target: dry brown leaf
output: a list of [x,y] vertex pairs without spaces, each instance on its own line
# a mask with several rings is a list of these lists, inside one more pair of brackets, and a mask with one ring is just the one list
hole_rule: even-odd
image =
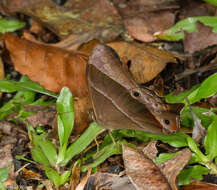
[[35,171],[29,169],[23,168],[22,171],[22,178],[27,181],[30,180],[40,180],[42,177],[40,173],[36,173]]
[[155,1],[139,0],[132,0],[126,1],[114,0],[114,2],[120,13],[123,19],[125,28],[127,29],[129,34],[134,38],[141,41],[146,42],[150,42],[156,39],[156,38],[153,34],[157,32],[163,31],[167,29],[173,25],[175,19],[175,15],[173,10],[172,12],[171,9],[178,8],[178,6],[175,2],[166,0]]
[[196,26],[197,24],[197,30],[199,31],[190,33],[185,32],[184,45],[184,50],[192,54],[197,51],[204,49],[210,46],[215,45],[217,44],[217,34],[212,32],[212,28],[208,26],[206,26],[202,23],[198,21],[197,20]]
[[126,176],[121,177],[115,174],[105,173],[97,172],[89,177],[87,182],[85,186],[86,189],[97,190],[101,189],[104,190],[136,190],[136,189],[132,184],[130,181],[130,179]]
[[76,186],[79,184],[80,178],[80,163],[79,165],[77,161],[73,166],[70,178],[70,185],[69,190],[75,190]]
[[151,42],[157,39],[155,35],[154,36],[155,33],[164,31],[174,25],[175,15],[172,13],[168,11],[164,11],[162,12],[146,12],[137,16],[124,19],[124,25],[130,35],[134,38],[141,41],[146,42]]
[[130,67],[129,69],[132,75],[138,84],[139,83],[145,83],[151,80],[163,70],[168,62],[177,62],[174,55],[171,53],[148,46],[145,46],[137,43],[119,42],[112,42],[107,44],[107,45],[111,47],[116,51],[120,58],[122,60],[130,62]]
[[91,172],[92,168],[89,168],[87,173],[85,177],[82,179],[78,185],[75,190],[84,190],[85,186],[85,184],[86,184],[88,179],[91,174]]
[[152,189],[153,190],[172,190],[171,186],[168,183],[166,179],[161,173],[159,168],[154,163],[154,162],[142,153],[137,150],[130,147],[124,146],[123,147],[123,157],[127,175],[128,175],[134,185],[135,186],[140,190],[148,190]]
[[39,125],[43,126],[46,125],[53,126],[55,121],[56,111],[56,106],[54,105],[50,106],[46,106],[34,105],[36,106],[29,105],[25,105],[23,106],[25,110],[26,111],[35,113],[26,118],[25,120],[31,123],[32,126],[35,127]]
[[[94,39],[94,38],[99,39],[102,41],[110,41],[117,37],[122,31],[122,22],[118,12],[111,2],[108,0],[90,0],[80,1],[68,0],[64,5],[60,7],[50,0],[28,0],[30,1],[22,0],[6,0],[0,3],[5,12],[13,13],[16,12],[21,12],[42,22],[45,26],[50,28],[54,32],[61,37],[65,38],[71,34],[86,34],[89,38]],[[90,35],[87,34],[90,33]]]
[[9,34],[5,35],[5,44],[6,48],[9,52],[15,68],[18,71],[22,74],[27,75],[30,79],[39,83],[43,86],[48,90],[55,92],[59,92],[63,86],[69,87],[73,95],[78,97],[82,97],[87,96],[88,92],[86,81],[86,65],[87,55],[81,54],[74,52],[69,52],[65,50],[58,48],[37,44],[24,39],[19,38]]
[[191,153],[189,149],[184,149],[177,154],[176,156],[162,164],[157,165],[149,158],[153,158],[153,152],[155,152],[155,142],[153,145],[152,141],[145,149],[144,151],[147,155],[140,151],[124,145],[123,148],[123,157],[127,175],[128,175],[132,182],[138,189],[143,190],[151,190],[149,189],[156,190],[177,190],[176,181],[175,181],[177,176],[187,163],[190,159]]
[[190,184],[186,185],[181,189],[184,190],[215,190],[217,189],[217,185],[215,184],[208,183],[199,181],[197,181]]

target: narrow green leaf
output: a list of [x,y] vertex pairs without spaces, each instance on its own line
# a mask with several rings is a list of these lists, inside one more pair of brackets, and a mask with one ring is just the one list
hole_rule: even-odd
[[8,92],[25,91],[29,91],[41,93],[52,97],[57,98],[58,96],[58,95],[52,92],[46,90],[41,86],[37,83],[29,80],[29,81],[22,82],[18,82],[10,80],[0,80],[0,91],[4,92]]
[[23,160],[30,163],[34,164],[38,164],[36,162],[26,158],[20,155],[16,155],[16,158],[22,160]]
[[76,155],[82,152],[96,137],[99,132],[103,130],[97,123],[93,122],[94,123],[91,123],[89,127],[85,131],[75,142],[71,144],[67,150],[65,156],[65,160],[61,163],[64,165],[65,165]]
[[31,149],[32,153],[32,156],[34,160],[35,161],[45,166],[50,166],[50,164],[47,158],[40,148],[39,147],[35,147]]
[[0,33],[12,32],[16,30],[24,27],[25,25],[25,23],[17,20],[8,20],[1,18],[0,19]]
[[37,143],[39,144],[39,145],[44,154],[47,158],[48,159],[50,164],[55,167],[57,162],[57,153],[55,148],[53,144],[48,140],[43,140]]
[[167,30],[162,33],[157,35],[158,38],[163,40],[176,41],[180,40],[184,38],[184,31],[190,33],[199,31],[197,29],[196,22],[199,21],[205,25],[211,27],[212,29],[213,27],[212,32],[217,33],[217,16],[200,16],[198,17],[189,17],[178,22],[173,26]]
[[156,163],[159,164],[164,162],[172,158],[179,153],[177,152],[175,153],[161,153],[155,160]]
[[187,169],[182,170],[178,177],[178,184],[181,185],[186,185],[196,180],[201,180],[203,179],[203,175],[207,175],[209,172],[209,170],[205,167],[198,165],[194,165],[196,166],[193,166]]
[[207,134],[204,141],[204,144],[207,156],[208,157],[210,161],[214,159],[217,155],[217,115],[214,120],[211,124],[208,129]]
[[0,168],[0,182],[2,182],[2,183],[7,180],[8,176],[8,173],[11,168],[11,166],[9,166],[5,168]]
[[89,168],[93,168],[97,166],[103,162],[108,158],[113,155],[117,154],[121,154],[121,142],[119,141],[117,142],[115,143],[117,144],[112,143],[106,146],[101,150],[94,155],[93,158],[93,162],[87,165],[82,166],[81,170],[84,172],[85,171]]
[[[61,91],[56,103],[57,107],[58,117],[59,117],[58,121],[58,132],[61,146],[63,146],[63,144],[68,144],[68,139],[70,135],[73,128],[74,122],[74,113],[73,100],[72,95],[70,91],[67,87],[63,87]],[[62,122],[62,124],[59,120],[60,118]]]
[[61,178],[57,172],[58,171],[56,171],[53,169],[49,167],[45,167],[45,171],[46,175],[56,187],[60,186],[61,185],[60,181],[61,181],[60,177]]
[[162,134],[158,134],[146,133],[141,131],[129,130],[122,130],[119,132],[126,136],[130,137],[134,137],[140,139],[138,140],[145,139],[146,142],[148,137],[149,139],[154,140],[160,140],[165,143],[167,143],[174,147],[186,147],[187,145],[187,141],[186,139],[187,135],[183,133],[179,132],[175,134],[170,135]]
[[206,2],[211,4],[215,6],[217,6],[217,0],[203,0]]

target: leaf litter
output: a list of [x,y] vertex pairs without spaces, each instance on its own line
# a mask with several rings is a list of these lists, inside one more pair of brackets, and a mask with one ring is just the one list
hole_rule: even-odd
[[[75,123],[73,134],[81,134],[94,118],[91,113],[92,106],[90,101],[86,84],[86,66],[88,58],[94,46],[100,43],[105,43],[114,49],[119,56],[125,69],[129,71],[136,82],[141,85],[145,84],[155,90],[152,85],[156,77],[162,77],[163,92],[168,93],[179,87],[181,89],[190,89],[192,84],[199,83],[216,71],[215,63],[216,58],[215,39],[215,25],[204,23],[212,20],[208,17],[198,21],[193,19],[198,32],[189,30],[180,24],[181,31],[185,43],[177,42],[184,47],[177,51],[174,43],[169,44],[173,53],[162,50],[165,43],[157,42],[147,44],[142,42],[152,42],[157,39],[158,34],[167,34],[167,29],[174,25],[177,20],[190,17],[201,16],[215,16],[215,7],[202,2],[194,1],[186,1],[182,3],[175,1],[128,1],[122,0],[104,1],[98,0],[85,2],[68,0],[62,5],[49,0],[25,1],[7,0],[0,3],[0,12],[4,15],[13,15],[18,12],[25,17],[33,28],[27,28],[17,34],[21,37],[17,37],[7,34],[4,42],[16,70],[23,74],[28,75],[31,80],[39,82],[45,89],[60,93],[61,88],[65,86],[69,87],[74,97]],[[136,155],[124,168],[129,172],[128,177],[98,172],[88,178],[90,172],[82,183],[78,186],[79,173],[73,172],[75,177],[71,177],[71,189],[99,188],[122,189],[133,189],[144,186],[145,182],[140,180],[141,174],[147,175],[152,177],[146,184],[150,184],[148,188],[156,186],[158,182],[151,182],[153,176],[142,169],[146,166],[155,170],[163,181],[162,188],[177,189],[176,177],[187,163],[190,151],[185,152],[186,148],[180,151],[175,157],[160,164],[156,164],[153,160],[156,156],[157,151],[155,146],[149,144],[144,153],[140,151],[124,146],[123,153],[130,152]],[[4,106],[6,116],[11,105],[19,114],[23,114],[21,107],[37,113],[27,117],[29,123],[36,126],[39,124],[52,126],[54,131],[58,127],[56,123],[55,108],[50,114],[47,106],[19,105],[19,98],[15,98],[15,100]],[[206,113],[200,110],[200,114],[198,117],[198,108],[191,106],[196,115],[195,117],[188,116],[188,124],[193,123],[196,117],[200,119],[202,124],[210,128],[210,131],[215,131],[213,126],[215,115],[207,116],[207,122],[200,117],[204,114],[215,114],[216,110],[208,111],[215,106],[215,98],[212,103],[205,102],[204,104],[207,108]],[[113,150],[107,155],[120,154],[120,151],[114,151],[107,136],[102,138],[105,142],[97,144],[101,150]],[[183,186],[187,189],[210,187],[215,185],[199,182]],[[20,122],[17,117],[12,114],[5,118],[11,122],[15,122],[17,126],[25,126],[25,123]],[[148,162],[138,167],[141,171],[137,176],[133,169],[132,163],[144,162],[144,159]],[[207,156],[215,157],[215,151],[211,150],[207,139],[205,145]],[[21,93],[20,97],[24,96],[31,103],[38,98],[29,94]],[[130,142],[133,137],[133,143],[138,144],[139,137],[135,135],[124,139]],[[124,137],[118,135],[128,133],[119,133],[115,138],[119,147]],[[48,189],[52,189],[50,182],[41,177],[42,182]],[[13,144],[17,138],[2,138],[2,142],[9,142]],[[216,91],[212,81],[205,84],[213,89],[212,93]],[[68,139],[72,142],[78,137],[72,136]],[[29,150],[25,150],[22,154],[24,158]],[[124,162],[128,160],[131,156],[124,156]],[[209,134],[209,138],[214,140],[214,134]],[[81,158],[87,159],[85,154],[81,153]],[[199,95],[195,100],[192,94],[192,101],[198,101]],[[35,19],[33,23],[29,22],[28,18]],[[172,75],[180,76],[177,81]],[[38,163],[36,168],[43,171]],[[53,139],[56,148],[59,144]],[[67,184],[60,188],[67,189]],[[37,19],[41,26],[35,24]],[[27,160],[31,161],[31,157],[27,156]],[[104,169],[111,167],[103,165]],[[189,168],[198,168],[190,165]],[[24,164],[20,159],[19,163]],[[180,31],[175,31],[179,35]],[[205,38],[208,33],[209,38]],[[21,153],[23,148],[19,148]],[[25,172],[28,173],[29,167]],[[20,134],[20,131],[14,134]],[[29,40],[22,39],[23,37]],[[132,183],[129,183],[130,178]]]

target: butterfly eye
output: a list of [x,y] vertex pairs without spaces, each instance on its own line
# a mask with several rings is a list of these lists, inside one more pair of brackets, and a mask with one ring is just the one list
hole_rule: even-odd
[[171,122],[167,119],[165,119],[163,120],[164,124],[169,125],[170,123]]
[[141,93],[137,91],[133,91],[132,94],[133,97],[137,98],[141,96],[140,94]]

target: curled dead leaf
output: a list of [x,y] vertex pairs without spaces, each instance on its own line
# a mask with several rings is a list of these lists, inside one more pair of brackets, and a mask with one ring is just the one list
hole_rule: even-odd
[[107,44],[109,46],[113,48],[117,53],[119,55],[120,59],[126,62],[130,65],[129,69],[133,77],[136,81],[138,83],[145,83],[151,80],[163,70],[168,62],[172,62],[176,63],[177,62],[175,56],[171,53],[148,46],[145,46],[137,43],[117,42],[112,42]]
[[157,166],[154,162],[154,158],[156,155],[156,151],[155,142],[150,142],[145,148],[143,152],[133,148],[123,145],[123,157],[127,175],[128,175],[132,182],[138,189],[143,190],[151,190],[149,189],[156,190],[178,190],[176,183],[176,178],[177,176],[188,162],[190,160],[191,154],[190,150],[186,148],[181,151],[175,156],[171,159]]
[[154,163],[154,162],[142,153],[137,150],[130,147],[124,146],[123,147],[123,157],[127,175],[130,177],[132,183],[140,190],[150,190],[148,189],[157,190],[172,190],[166,179],[161,173],[160,169]]

